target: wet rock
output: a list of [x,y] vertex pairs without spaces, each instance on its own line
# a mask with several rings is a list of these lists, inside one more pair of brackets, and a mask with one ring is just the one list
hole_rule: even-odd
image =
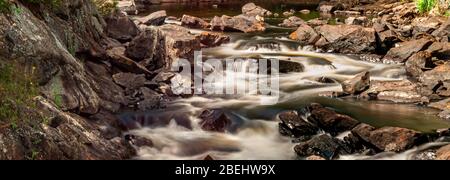
[[114,82],[121,86],[125,88],[131,89],[135,89],[141,87],[142,87],[145,85],[146,79],[144,74],[123,73],[122,73],[117,73],[112,76]]
[[304,68],[304,66],[300,63],[287,60],[280,60],[279,63],[279,72],[282,73],[302,72],[303,72]]
[[322,13],[332,13],[337,10],[343,10],[344,8],[343,4],[339,3],[321,3],[318,8],[318,11]]
[[109,37],[116,39],[122,42],[126,42],[129,41],[140,33],[139,29],[138,28],[135,24],[126,14],[120,12],[116,12],[106,17],[105,19],[107,26],[106,31]]
[[125,56],[125,48],[123,47],[116,47],[109,50],[107,50],[107,54],[111,63],[118,67],[119,67],[129,72],[136,73],[142,73],[151,74],[151,72],[145,67],[140,64],[137,63],[131,59]]
[[312,27],[321,26],[327,24],[327,22],[323,20],[321,20],[317,18],[313,19],[312,19],[308,21],[307,20],[307,24]]
[[140,23],[138,24],[144,24],[150,26],[150,25],[157,26],[163,25],[165,20],[167,16],[167,14],[165,10],[160,10],[162,11],[157,11],[150,14],[144,17],[139,18],[135,19]]
[[222,33],[208,32],[203,32],[199,35],[200,41],[203,47],[214,47],[219,46],[222,44],[227,43],[230,41],[230,37]]
[[[165,42],[164,42],[166,53],[165,67],[171,67],[172,62],[175,62],[179,58],[183,58],[192,61],[194,58],[194,51],[201,49],[201,45],[200,38],[194,34],[190,33],[189,29],[177,25],[167,24],[166,25],[160,26],[159,29],[165,38]],[[156,51],[159,52],[161,51]]]
[[311,11],[307,9],[304,9],[299,11],[301,14],[310,14]]
[[154,144],[153,143],[150,139],[136,135],[128,134],[124,136],[125,141],[126,141],[132,145],[139,147],[147,146],[148,147],[153,147]]
[[313,103],[307,109],[309,110],[310,114],[308,118],[309,122],[313,123],[315,124],[326,132],[327,132],[333,135],[336,135],[343,132],[350,130],[360,123],[359,122],[349,116],[341,114],[339,114],[332,110],[324,107],[322,105]]
[[264,22],[259,20],[255,17],[250,16],[240,15],[232,17],[224,15],[221,17],[215,16],[211,21],[211,30],[216,31],[240,31],[245,33],[266,31],[265,30],[265,24]]
[[153,78],[152,81],[160,83],[158,82],[162,82],[169,83],[171,79],[175,76],[175,74],[170,72],[161,72]]
[[310,140],[306,142],[301,143],[295,146],[294,149],[297,154],[297,155],[305,157],[306,156],[310,156],[314,155],[324,157],[324,158],[329,160],[337,157],[340,153],[340,145],[338,141],[340,141],[338,139],[334,138],[327,134],[323,134],[314,137]]
[[278,116],[281,121],[279,124],[280,132],[283,135],[294,137],[298,137],[308,135],[313,135],[317,134],[318,130],[319,130],[318,127],[310,123],[306,120],[296,111],[289,111],[281,113]]
[[353,94],[358,94],[364,91],[370,87],[370,74],[367,70],[366,72],[363,72],[348,80],[344,81],[341,83],[343,91],[344,93],[355,95]]
[[152,5],[157,4],[161,4],[161,1],[163,0],[134,0],[136,7],[138,11],[144,11],[148,10],[151,6]]
[[417,80],[422,74],[424,71],[429,70],[434,67],[434,65],[431,58],[433,56],[427,51],[422,51],[413,55],[406,61],[405,66],[406,71],[408,75]]
[[436,150],[430,149],[432,150],[421,151],[423,152],[418,152],[418,153],[413,155],[412,160],[435,160],[436,158]]
[[450,145],[446,145],[448,146],[445,146],[437,150],[436,155],[436,160],[450,160]]
[[223,111],[219,109],[209,109],[204,111],[203,111],[200,116],[201,121],[200,125],[202,129],[207,131],[224,132],[229,128],[232,123],[232,122],[227,116],[224,111]]
[[369,89],[360,94],[360,97],[368,99],[377,100],[381,100],[390,101],[398,103],[419,103],[426,101],[428,100],[420,94],[418,90],[417,84],[412,82],[408,80],[388,81],[381,81],[375,80],[371,81],[371,85]]
[[361,16],[363,17],[349,17],[345,20],[345,24],[350,25],[359,25],[364,26],[368,24],[368,22],[369,22],[367,17]]
[[401,63],[406,61],[409,57],[418,52],[424,50],[433,43],[430,39],[426,38],[422,38],[422,39],[408,41],[406,42],[399,43],[398,47],[395,47],[389,50],[384,58],[384,59],[395,62],[399,62]]
[[165,64],[164,57],[165,51],[163,42],[165,40],[157,28],[156,28],[150,27],[152,28],[148,28],[136,37],[131,41],[126,49],[125,54],[128,57],[138,62],[145,60],[149,63],[146,64],[151,64],[156,68],[151,69],[156,69],[161,67]]
[[353,25],[324,25],[316,27],[316,31],[323,36],[326,41],[321,44],[319,44],[321,48],[323,48],[337,52],[344,53],[363,53],[374,52],[376,49],[376,41],[375,30],[372,28],[365,28],[361,26]]
[[360,124],[352,130],[352,133],[366,142],[372,144],[380,150],[388,152],[399,152],[404,151],[414,146],[419,142],[422,134],[416,131],[404,128],[394,127],[385,127],[377,129],[376,128],[366,124]]
[[425,89],[431,90],[434,93],[438,94],[438,95],[447,97],[450,96],[450,83],[449,85],[450,79],[450,64],[448,63],[444,63],[446,64],[440,65],[429,71],[424,72],[419,78],[420,83],[421,82]]
[[258,16],[256,15],[263,16],[271,16],[272,14],[273,13],[261,7],[256,5],[253,3],[246,3],[242,8],[242,12],[244,15],[253,16]]
[[302,19],[296,16],[292,16],[288,18],[282,21],[284,22],[278,25],[278,26],[283,27],[297,27],[303,24],[305,24],[305,21]]
[[302,42],[305,44],[313,44],[320,39],[320,36],[313,28],[306,24],[301,24],[296,31],[291,34],[290,34],[289,38],[295,40]]
[[183,16],[181,20],[181,25],[186,27],[193,28],[204,29],[208,29],[210,26],[210,24],[204,20],[200,18],[188,15],[183,15]]
[[202,160],[215,160],[212,156],[208,155]]

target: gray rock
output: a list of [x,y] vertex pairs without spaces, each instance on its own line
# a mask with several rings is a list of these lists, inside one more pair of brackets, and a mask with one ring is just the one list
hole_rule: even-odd
[[165,20],[167,16],[167,14],[165,10],[160,10],[162,11],[157,11],[150,14],[144,17],[139,18],[135,19],[141,24],[144,24],[150,26],[150,25],[157,26],[163,25]]
[[122,42],[126,42],[131,40],[133,38],[138,35],[140,31],[139,30],[138,28],[134,23],[126,14],[118,12],[116,12],[105,18],[106,24],[107,22],[107,26],[106,30],[109,37],[116,39]]
[[343,91],[344,93],[355,95],[353,94],[358,94],[364,91],[370,87],[370,74],[367,70],[366,72],[363,72],[348,80],[344,81],[341,83]]

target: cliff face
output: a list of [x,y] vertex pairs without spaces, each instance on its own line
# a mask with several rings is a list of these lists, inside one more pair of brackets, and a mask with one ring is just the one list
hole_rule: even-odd
[[[6,64],[16,61],[25,66],[33,66],[36,70],[36,76],[42,96],[35,99],[41,112],[47,115],[52,123],[47,124],[41,123],[34,126],[20,124],[18,129],[6,128],[0,128],[0,159],[23,159],[33,156],[38,159],[118,159],[129,158],[133,150],[119,138],[120,134],[116,120],[111,114],[119,109],[124,100],[122,88],[112,82],[110,69],[105,65],[98,63],[106,57],[106,52],[99,43],[106,41],[103,31],[105,24],[103,20],[90,0],[61,0],[58,5],[32,4],[13,1],[13,7],[11,12],[0,13],[0,62]],[[92,119],[98,119],[95,123]]]

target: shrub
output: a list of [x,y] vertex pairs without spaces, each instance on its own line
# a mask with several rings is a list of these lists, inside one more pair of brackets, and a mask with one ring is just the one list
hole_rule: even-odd
[[426,13],[428,12],[435,7],[436,3],[437,0],[417,0],[416,2],[416,6],[418,9],[420,13]]

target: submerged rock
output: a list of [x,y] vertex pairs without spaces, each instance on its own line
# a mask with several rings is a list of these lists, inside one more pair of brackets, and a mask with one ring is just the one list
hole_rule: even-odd
[[399,152],[404,151],[418,144],[422,135],[416,131],[404,128],[394,127],[384,127],[378,129],[369,125],[365,124],[360,124],[352,130],[352,133],[366,142],[371,144],[376,147],[380,150],[388,152]]
[[342,87],[344,93],[351,94],[351,95],[358,94],[364,91],[370,87],[370,73],[367,71],[359,74],[352,78],[341,83]]

